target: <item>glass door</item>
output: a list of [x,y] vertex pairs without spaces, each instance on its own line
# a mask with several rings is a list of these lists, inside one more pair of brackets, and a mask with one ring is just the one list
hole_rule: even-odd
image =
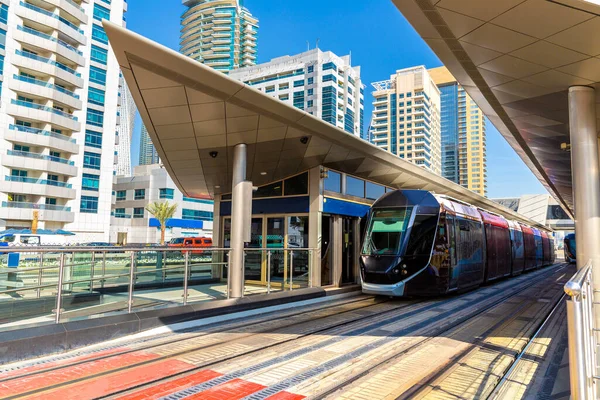
[[277,250],[284,248],[285,228],[284,217],[268,217],[266,220],[266,246],[271,252],[271,267],[270,274],[271,282],[276,283],[281,283],[285,281],[286,277],[286,262],[283,250]]
[[[263,261],[263,251],[254,250],[246,251],[245,262],[245,281],[263,281],[262,269]],[[264,247],[263,228],[263,218],[252,218],[251,223],[251,241],[246,248],[250,249],[259,249]]]

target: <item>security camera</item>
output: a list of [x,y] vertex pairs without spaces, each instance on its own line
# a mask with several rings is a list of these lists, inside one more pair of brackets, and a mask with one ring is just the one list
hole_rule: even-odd
[[212,151],[208,154],[213,158],[216,158],[218,154],[218,152],[216,151]]
[[303,144],[307,144],[309,140],[310,139],[306,136],[304,136],[300,138],[300,142]]

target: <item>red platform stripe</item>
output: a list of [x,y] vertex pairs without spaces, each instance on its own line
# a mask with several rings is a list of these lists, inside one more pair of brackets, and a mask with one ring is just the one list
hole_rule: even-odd
[[9,381],[0,382],[0,394],[3,396],[9,396],[45,388],[54,385],[66,383],[92,375],[145,361],[149,361],[158,357],[158,355],[146,353],[132,353],[89,362],[60,370],[61,371],[50,371]]
[[177,360],[172,359],[129,369],[112,374],[76,383],[42,393],[36,394],[26,398],[31,399],[58,400],[76,400],[93,399],[110,395],[114,393],[132,388],[132,387],[188,370],[194,367],[193,365]]
[[62,366],[88,360],[95,358],[108,356],[117,353],[128,351],[128,348],[117,348],[97,352],[82,356],[78,356],[53,362],[46,363],[23,368],[16,370],[6,372],[0,375],[0,380],[1,380],[34,372]]
[[288,392],[284,391],[277,393],[274,395],[270,396],[265,400],[300,400],[305,398],[306,396],[301,395]]
[[196,399],[209,400],[236,400],[241,399],[265,388],[265,386],[240,379],[235,379],[197,394],[187,397],[186,400]]
[[190,375],[148,388],[140,390],[124,396],[116,397],[120,400],[131,400],[156,399],[202,383],[221,376],[223,374],[210,370],[204,370]]

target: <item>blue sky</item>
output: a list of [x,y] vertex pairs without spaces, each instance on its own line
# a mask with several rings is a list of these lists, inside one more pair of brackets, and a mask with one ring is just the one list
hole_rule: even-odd
[[[309,44],[313,49],[318,39],[321,50],[329,50],[339,55],[352,54],[352,64],[361,66],[361,79],[367,86],[365,92],[365,124],[371,118],[371,82],[388,79],[395,70],[422,64],[429,68],[440,66],[441,62],[418,35],[395,7],[391,0],[346,0],[342,2],[330,0],[245,0],[245,5],[260,21],[258,45],[258,63],[283,55],[304,52]],[[546,191],[494,127],[487,123],[488,197],[518,196],[524,194],[545,193]],[[128,0],[127,27],[132,30],[168,47],[178,50],[180,23],[180,16],[185,10],[180,0]],[[132,144],[132,161],[137,165],[141,122],[138,117]]]

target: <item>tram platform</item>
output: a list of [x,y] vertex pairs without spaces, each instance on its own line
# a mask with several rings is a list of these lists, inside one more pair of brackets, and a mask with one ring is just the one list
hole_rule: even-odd
[[417,398],[421,399],[536,398],[561,398],[568,395],[568,372],[564,356],[566,348],[563,286],[574,272],[574,266],[558,264],[458,295],[424,299],[391,299],[350,293],[302,302],[293,307],[264,309],[266,312],[231,314],[229,320],[190,321],[148,331],[66,353],[0,366],[0,398],[86,399],[91,398],[138,399],[296,399],[311,398],[366,399]]

